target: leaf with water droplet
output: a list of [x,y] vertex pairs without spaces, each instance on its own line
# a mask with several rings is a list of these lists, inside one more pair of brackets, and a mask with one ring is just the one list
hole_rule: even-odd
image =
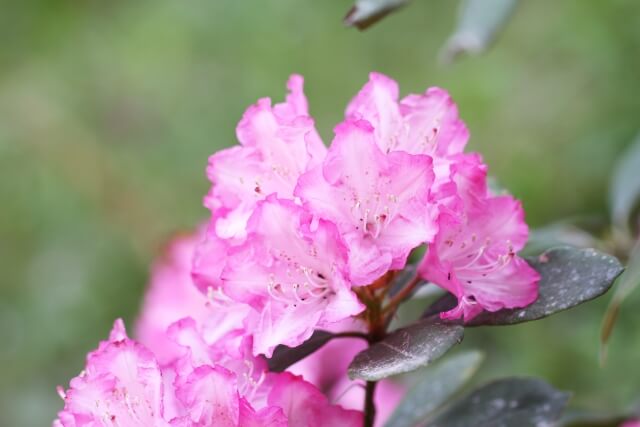
[[462,341],[464,328],[458,324],[445,323],[435,319],[423,319],[413,324],[390,333],[387,337],[359,353],[350,364],[348,374],[351,379],[361,379],[369,381],[376,381],[390,376],[412,371],[421,367],[428,365],[442,356],[452,347]]
[[551,426],[560,416],[569,399],[569,394],[557,390],[542,380],[531,378],[506,378],[489,383],[475,390],[454,403],[426,426],[431,427],[528,427]]
[[426,368],[421,374],[417,383],[408,391],[387,422],[384,427],[412,427],[427,417],[427,415],[446,403],[449,398],[473,376],[479,367],[484,357],[480,351],[472,351],[457,354],[443,359],[435,364]]
[[[549,250],[536,257],[526,257],[527,262],[542,276],[539,283],[539,295],[536,301],[527,307],[514,309],[506,309],[495,312],[483,312],[469,322],[465,326],[502,325],[516,324],[540,319],[576,306],[600,296],[608,291],[623,269],[617,258],[592,249],[580,249],[568,247],[562,247]],[[446,310],[455,304],[455,298],[450,295],[446,295],[427,310],[423,318]]]

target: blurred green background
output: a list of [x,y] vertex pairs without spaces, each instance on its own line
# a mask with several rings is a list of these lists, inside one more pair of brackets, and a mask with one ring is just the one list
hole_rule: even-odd
[[[244,109],[262,95],[282,100],[286,78],[292,71],[304,74],[312,113],[326,142],[349,100],[375,69],[397,78],[403,93],[421,91],[431,84],[446,87],[453,95],[472,132],[470,149],[482,152],[494,176],[524,202],[530,224],[537,226],[574,214],[606,215],[606,190],[613,162],[640,126],[640,3],[635,0],[544,0],[523,2],[498,43],[486,56],[463,59],[446,68],[438,64],[437,53],[454,26],[457,1],[419,0],[362,34],[341,24],[350,2],[286,0],[256,1],[221,0],[51,1],[22,0],[2,4],[0,22],[0,426],[48,426],[62,403],[54,390],[82,369],[85,353],[105,337],[114,318],[121,316],[132,326],[151,262],[172,232],[191,228],[207,215],[200,202],[208,187],[204,174],[208,154],[235,142],[234,128]],[[598,366],[598,329],[608,298],[536,323],[511,328],[469,331],[464,346],[485,348],[489,356],[482,377],[513,374],[540,375],[561,388],[575,391],[573,404],[604,408],[623,408],[640,395],[640,297],[627,301],[612,341],[607,365]]]

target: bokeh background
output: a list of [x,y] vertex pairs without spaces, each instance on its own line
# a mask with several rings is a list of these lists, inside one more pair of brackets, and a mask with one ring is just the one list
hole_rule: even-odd
[[[17,427],[48,426],[62,403],[54,390],[82,369],[85,353],[105,337],[115,316],[133,324],[152,260],[174,232],[192,228],[207,215],[200,202],[208,187],[204,174],[208,154],[235,143],[234,128],[244,109],[262,95],[282,100],[285,81],[292,71],[304,74],[312,111],[327,142],[348,101],[375,69],[397,78],[403,93],[421,91],[431,84],[446,87],[453,95],[472,132],[470,149],[482,152],[494,177],[524,202],[530,224],[535,227],[572,215],[588,214],[606,218],[606,192],[612,165],[640,126],[640,3],[635,0],[544,0],[523,2],[497,44],[485,55],[441,66],[436,54],[454,27],[457,1],[419,0],[363,33],[344,27],[341,21],[350,2],[286,0],[258,1],[217,0],[53,1],[23,0],[3,3],[0,13],[0,425]],[[604,368],[598,364],[598,334],[608,297],[540,322],[510,328],[468,331],[464,347],[481,347],[489,355],[480,378],[516,374],[542,376],[558,387],[574,391],[573,405],[608,409],[623,409],[640,396],[640,302],[637,296],[625,303]]]

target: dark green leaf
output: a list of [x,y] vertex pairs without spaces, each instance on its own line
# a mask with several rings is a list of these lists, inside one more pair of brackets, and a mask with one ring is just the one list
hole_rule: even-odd
[[282,345],[276,347],[271,358],[267,360],[269,370],[273,372],[281,372],[285,370],[290,366],[310,355],[323,346],[335,336],[328,332],[320,330],[316,330],[310,338],[299,346],[293,348]]
[[540,319],[591,300],[607,292],[623,269],[620,263],[615,257],[607,255],[592,249],[579,249],[567,247],[563,247],[550,250],[534,258],[526,258],[530,265],[540,273],[539,292],[538,298],[534,303],[527,307],[519,309],[503,310],[496,312],[483,312],[471,321],[467,326],[490,325],[502,325],[515,324]]
[[640,169],[640,133],[626,152],[620,158],[615,168],[610,188],[610,207],[613,223],[624,230],[628,230],[630,218],[634,208],[640,201],[640,181],[638,173]]
[[408,3],[410,0],[356,0],[355,4],[347,14],[344,19],[345,24],[349,26],[355,26],[362,31],[380,20],[390,13],[398,9]]
[[515,9],[519,0],[463,0],[460,5],[460,10],[457,27],[454,33],[447,41],[441,53],[441,58],[445,63],[449,63],[462,53],[478,54],[484,51],[492,44],[496,37],[503,28]]
[[369,381],[376,381],[394,375],[412,371],[420,367],[425,366],[436,360],[443,355],[453,346],[461,341],[463,337],[463,329],[462,325],[448,324],[432,319],[423,319],[409,326],[393,332],[384,339],[359,353],[350,364],[348,372],[351,379],[363,379]]
[[617,286],[613,297],[608,308],[603,321],[601,336],[601,340],[603,347],[603,356],[605,353],[606,345],[612,332],[622,303],[628,296],[640,283],[640,239],[635,245],[631,252],[626,270],[622,274],[617,281]]
[[445,403],[450,396],[454,393],[475,374],[483,359],[483,353],[476,351],[457,354],[449,357],[425,369],[418,382],[412,389],[408,391],[384,427],[413,427],[419,422],[425,419],[427,415]]
[[561,418],[557,424],[562,427],[619,427],[628,417],[617,415],[601,413],[595,413],[590,411],[572,410],[568,410]]
[[542,380],[530,378],[507,378],[490,383],[483,386],[456,402],[427,426],[432,427],[530,427],[549,426],[559,418],[569,398],[569,394],[557,390]]

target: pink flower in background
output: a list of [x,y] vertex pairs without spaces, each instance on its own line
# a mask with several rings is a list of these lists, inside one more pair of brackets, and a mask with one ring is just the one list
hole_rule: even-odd
[[255,310],[246,327],[254,335],[254,353],[270,356],[275,346],[282,344],[294,347],[309,338],[316,327],[322,327],[357,314],[364,308],[352,292],[346,276],[347,252],[334,224],[323,220],[314,220],[306,210],[292,202],[270,196],[264,201],[260,202],[248,222],[246,242],[229,253],[221,276],[225,294],[237,301],[250,305]]
[[362,413],[329,404],[325,396],[312,385],[288,373],[272,374],[264,371],[264,361],[254,358],[244,359],[228,354],[213,360],[219,354],[214,347],[207,346],[198,334],[195,323],[191,318],[173,325],[173,336],[184,349],[183,356],[161,368],[152,352],[140,344],[128,338],[121,320],[116,321],[108,341],[102,342],[98,348],[89,354],[86,367],[82,374],[71,381],[70,390],[60,392],[66,404],[54,423],[54,427],[113,427],[117,426],[136,427],[238,427],[271,426],[275,427],[338,426],[361,426]]
[[470,320],[483,310],[496,311],[505,308],[525,307],[537,299],[537,283],[539,276],[527,263],[515,254],[525,246],[529,230],[524,220],[524,212],[520,203],[510,196],[492,196],[488,194],[486,183],[486,171],[479,158],[468,157],[458,165],[453,179],[459,190],[452,208],[444,209],[439,218],[439,232],[433,244],[428,247],[427,252],[418,270],[423,277],[454,294],[458,299],[458,305],[453,310],[441,314],[442,318]]
[[[307,381],[313,384],[333,402],[349,409],[361,410],[363,406],[365,391],[364,381],[350,380],[347,375],[347,369],[355,355],[366,348],[367,343],[360,338],[340,338],[331,341],[314,353],[290,367],[288,371],[301,376]],[[375,400],[376,406],[376,426],[382,426],[386,421],[402,398],[406,390],[404,386],[392,380],[386,379],[380,381],[376,388]],[[364,330],[364,325],[357,321],[349,319],[332,326],[331,332],[353,331]]]
[[627,420],[629,421],[624,422],[620,427],[640,427],[640,420]]
[[231,301],[218,291],[206,296],[195,287],[191,275],[191,267],[195,249],[202,238],[202,230],[190,236],[182,236],[172,241],[164,254],[153,266],[150,281],[136,326],[136,339],[152,351],[161,363],[165,363],[175,358],[182,350],[166,333],[168,327],[173,323],[185,317],[192,317],[203,326],[203,332],[208,344],[213,344],[228,336],[237,336],[244,333],[243,322],[249,312],[248,306]]
[[336,224],[349,249],[349,275],[354,285],[368,285],[390,269],[400,269],[404,267],[409,252],[419,245],[432,239],[436,231],[435,224],[431,223],[429,193],[433,180],[432,159],[425,155],[412,155],[402,152],[383,153],[375,142],[373,128],[366,121],[347,121],[336,128],[336,136],[323,164],[302,176],[295,193],[313,213]]

